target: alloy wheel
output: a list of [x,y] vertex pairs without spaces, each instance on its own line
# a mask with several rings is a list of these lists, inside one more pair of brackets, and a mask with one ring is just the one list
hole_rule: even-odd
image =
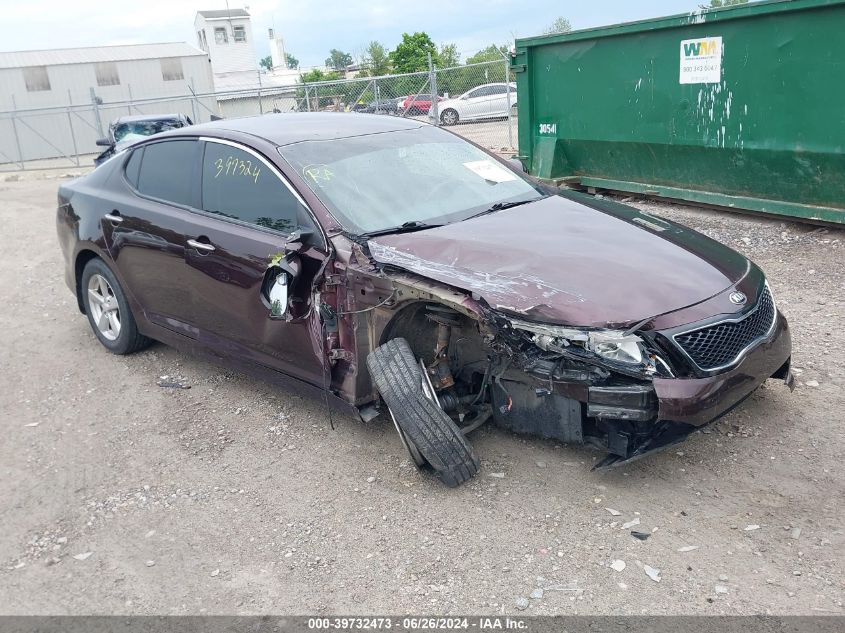
[[120,334],[121,327],[119,306],[117,298],[106,278],[99,274],[93,274],[89,280],[87,289],[88,295],[88,303],[93,321],[101,335],[108,340],[113,341],[117,339]]

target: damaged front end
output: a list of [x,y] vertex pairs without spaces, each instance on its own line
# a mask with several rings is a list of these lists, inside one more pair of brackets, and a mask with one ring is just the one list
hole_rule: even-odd
[[575,328],[529,322],[490,312],[498,330],[492,346],[497,353],[509,359],[508,369],[495,379],[491,389],[495,422],[516,431],[569,442],[587,443],[608,451],[609,455],[596,468],[603,468],[629,461],[682,440],[694,427],[666,422],[658,423],[658,401],[653,384],[653,377],[674,378],[669,363],[642,337],[629,331]]
[[654,378],[674,379],[670,364],[645,337],[630,332],[605,329],[582,329],[538,323],[515,318],[467,295],[415,275],[387,269],[387,276],[393,283],[396,303],[375,309],[377,339],[370,343],[372,349],[396,336],[406,339],[419,359],[438,403],[466,434],[488,420],[514,432],[571,443],[587,443],[610,453],[596,468],[608,468],[682,441],[695,427],[685,423],[658,422],[659,403],[653,384]]

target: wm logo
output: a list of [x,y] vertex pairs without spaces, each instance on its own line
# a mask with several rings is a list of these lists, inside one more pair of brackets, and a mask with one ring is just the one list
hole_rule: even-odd
[[684,52],[686,57],[695,57],[711,55],[715,55],[718,48],[717,40],[701,40],[696,42],[690,42],[684,43]]

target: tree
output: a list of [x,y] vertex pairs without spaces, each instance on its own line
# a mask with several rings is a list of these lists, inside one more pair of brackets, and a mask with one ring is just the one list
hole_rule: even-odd
[[700,5],[700,7],[704,9],[709,8],[719,8],[742,4],[747,4],[749,0],[710,0],[710,5]]
[[340,74],[336,71],[331,71],[325,72],[318,68],[312,70],[301,74],[301,79],[303,83],[319,82],[326,81],[331,81],[340,79]]
[[389,54],[385,47],[379,42],[374,40],[367,45],[362,57],[362,62],[371,76],[378,76],[390,73],[390,59]]
[[288,69],[299,69],[299,60],[293,55],[289,53],[285,53],[285,57]]
[[479,51],[467,59],[465,64],[470,64],[495,61],[502,61],[507,53],[507,45],[498,45],[492,44],[487,47]]
[[437,48],[426,32],[416,32],[413,34],[403,33],[402,40],[390,54],[390,58],[395,71],[401,73],[407,73],[428,70],[428,55],[430,54],[434,62],[439,62]]
[[457,49],[457,45],[453,43],[449,44],[441,44],[440,50],[438,54],[438,59],[439,61],[438,66],[442,68],[451,68],[460,65],[460,54]]
[[266,56],[259,61],[259,66],[264,68],[268,71],[272,70],[273,65],[271,56]]
[[329,57],[325,61],[325,65],[329,68],[331,68],[337,71],[344,71],[349,65],[353,63],[353,59],[351,55],[336,49],[331,49]]
[[550,25],[543,31],[543,35],[549,35],[568,32],[572,30],[571,22],[567,18],[560,16]]

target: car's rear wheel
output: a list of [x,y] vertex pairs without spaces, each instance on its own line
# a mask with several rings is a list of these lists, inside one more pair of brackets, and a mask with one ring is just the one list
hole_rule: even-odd
[[441,121],[444,125],[449,126],[457,124],[459,120],[459,115],[457,111],[451,108],[444,111],[441,115]]
[[417,466],[430,466],[443,483],[450,487],[455,487],[469,480],[479,471],[480,463],[472,447],[465,438],[461,430],[439,405],[429,382],[419,366],[407,341],[399,337],[389,341],[368,355],[367,366],[381,396],[388,408],[402,440]]
[[152,340],[138,332],[137,324],[132,314],[124,293],[114,274],[102,259],[96,258],[88,262],[84,268],[80,282],[80,290],[83,294],[83,304],[91,327],[98,339],[110,352],[121,355],[136,352],[150,345]]

